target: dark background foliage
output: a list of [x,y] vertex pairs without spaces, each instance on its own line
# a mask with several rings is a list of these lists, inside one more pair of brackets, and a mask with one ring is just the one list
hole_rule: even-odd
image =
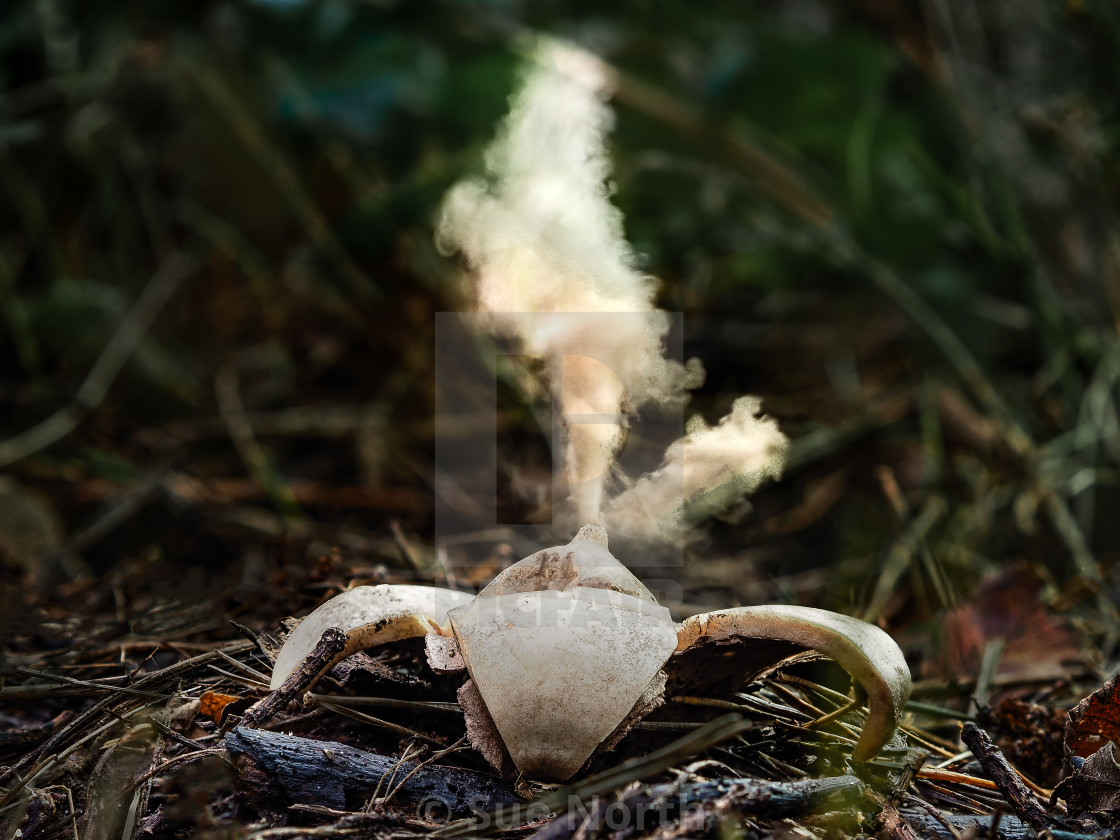
[[[1120,541],[1120,423],[1118,419],[1120,268],[1116,198],[1120,14],[1111,2],[900,3],[872,1],[767,3],[271,2],[125,3],[11,0],[0,13],[0,425],[7,519],[0,519],[0,551],[13,574],[51,586],[128,580],[141,589],[200,598],[232,584],[266,616],[297,610],[260,594],[277,575],[304,576],[332,546],[359,563],[384,564],[432,573],[432,315],[465,306],[460,265],[436,252],[432,224],[449,185],[475,171],[516,86],[526,32],[549,33],[594,50],[622,72],[612,144],[615,199],[644,268],[662,280],[661,306],[685,313],[685,355],[702,357],[709,374],[692,407],[715,421],[741,392],[758,394],[794,442],[786,476],[730,515],[707,524],[682,573],[687,607],[784,599],[828,606],[925,633],[984,576],[1022,564],[1035,572],[1047,603],[1069,614],[1109,620]],[[1105,660],[1116,655],[1114,623],[1092,624]],[[128,352],[109,365],[114,340]]]

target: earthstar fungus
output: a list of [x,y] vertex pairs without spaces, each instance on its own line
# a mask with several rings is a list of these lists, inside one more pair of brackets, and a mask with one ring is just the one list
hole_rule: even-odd
[[[852,757],[857,763],[873,758],[894,734],[911,687],[910,674],[900,649],[885,631],[856,619],[820,609],[778,605],[728,609],[696,616],[678,624],[631,572],[609,553],[605,528],[586,524],[569,544],[541,550],[506,569],[476,596],[434,587],[403,585],[366,586],[348,590],[315,609],[288,637],[276,661],[270,687],[276,689],[307,655],[325,630],[336,626],[348,636],[345,654],[410,637],[426,637],[430,664],[439,671],[468,670],[482,704],[463,704],[473,742],[493,730],[519,772],[537,780],[562,781],[573,777],[597,750],[610,747],[631,725],[664,701],[666,672],[709,645],[755,645],[760,653],[740,685],[798,651],[816,652],[840,663],[867,698],[869,711]],[[505,755],[490,744],[475,744],[499,768]]]

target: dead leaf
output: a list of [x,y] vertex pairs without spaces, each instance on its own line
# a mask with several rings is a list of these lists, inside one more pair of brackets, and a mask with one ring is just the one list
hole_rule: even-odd
[[1069,712],[1065,732],[1065,748],[1067,756],[1073,755],[1087,758],[1101,750],[1102,746],[1109,741],[1120,742],[1120,674],[1083,700]]
[[1090,756],[1073,774],[1063,781],[1055,791],[1055,795],[1065,800],[1073,813],[1085,811],[1098,812],[1120,811],[1120,764],[1117,760],[1115,742],[1109,742]]
[[951,679],[967,679],[975,677],[986,645],[989,641],[1003,640],[1005,645],[996,676],[1006,680],[1023,682],[1067,679],[1073,668],[1088,666],[1089,659],[1072,624],[1049,610],[1039,597],[1044,582],[1036,568],[1020,563],[983,580],[969,601],[951,610],[944,619],[945,637],[939,663],[939,676]]
[[1042,705],[1029,703],[1013,696],[1002,700],[989,709],[981,709],[978,723],[989,732],[1011,764],[1025,773],[1029,778],[1045,787],[1052,787],[1058,783],[1064,762],[1063,743],[1067,714],[1061,710],[1055,710]]
[[238,696],[222,694],[208,690],[199,698],[199,714],[210,718],[216,725],[220,725],[225,708],[232,703],[242,699]]

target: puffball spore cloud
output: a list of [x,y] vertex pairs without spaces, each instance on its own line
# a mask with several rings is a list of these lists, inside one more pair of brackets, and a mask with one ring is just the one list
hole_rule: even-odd
[[[598,59],[574,48],[546,43],[540,47],[498,135],[485,153],[486,176],[463,180],[449,191],[442,208],[436,239],[444,253],[461,252],[469,267],[474,302],[485,324],[498,335],[516,340],[524,354],[565,361],[560,382],[551,383],[564,416],[592,413],[620,416],[620,423],[568,424],[563,457],[576,524],[601,520],[613,530],[651,538],[670,537],[684,527],[682,513],[690,498],[721,485],[742,486],[745,493],[780,472],[786,441],[773,421],[757,418],[757,402],[738,402],[731,415],[711,429],[696,428],[668,450],[663,466],[640,479],[614,498],[604,499],[604,488],[622,441],[626,413],[638,413],[648,404],[685,407],[688,389],[699,386],[703,370],[695,360],[685,364],[665,358],[663,349],[670,316],[653,305],[658,281],[637,269],[635,256],[623,233],[623,215],[609,200],[610,167],[605,140],[614,120],[606,101],[611,79]],[[602,329],[602,313],[633,313],[614,321],[610,330]],[[592,358],[597,364],[568,361]],[[663,525],[650,531],[651,520]],[[567,314],[549,319],[547,313]]]

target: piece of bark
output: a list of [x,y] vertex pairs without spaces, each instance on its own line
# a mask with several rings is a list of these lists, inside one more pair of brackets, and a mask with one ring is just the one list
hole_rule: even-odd
[[450,636],[443,636],[432,633],[425,636],[425,649],[428,665],[435,672],[439,674],[451,674],[464,672],[467,668],[465,661],[454,638]]
[[230,752],[250,758],[290,802],[345,810],[349,801],[362,804],[380,785],[385,795],[403,780],[397,799],[419,803],[425,812],[443,817],[493,810],[520,801],[510,785],[483,773],[438,765],[425,765],[413,774],[418,765],[337,743],[320,741],[263,730],[238,727],[225,735],[225,745]]
[[[956,840],[947,828],[925,811],[916,809],[904,808],[899,812],[920,836],[928,838],[942,838],[946,840]],[[992,817],[987,815],[944,815],[946,819],[961,836],[987,837],[992,824]],[[1031,831],[1030,826],[1014,816],[1004,815],[997,825],[996,837],[1000,840],[1024,840]]]
[[[900,812],[921,837],[942,840],[956,840],[950,832],[934,818],[923,810],[906,808]],[[960,835],[967,836],[986,837],[994,819],[988,815],[945,815],[946,819]],[[995,836],[1001,840],[1025,840],[1036,835],[1031,826],[1014,816],[1005,814],[999,821]],[[1087,834],[1079,832],[1056,829],[1050,829],[1047,835],[1051,840],[1115,840],[1120,837],[1120,832],[1111,834],[1107,831]]]
[[[864,794],[864,784],[853,775],[783,782],[748,779],[708,780],[684,784],[666,783],[650,786],[613,803],[608,802],[605,809],[611,816],[610,826],[645,832],[678,818],[700,805],[725,806],[752,817],[772,819],[803,816],[832,809],[852,807]],[[574,835],[595,806],[581,802],[578,807],[574,805],[533,834],[529,840],[566,840]]]
[[242,727],[260,728],[296,697],[307,689],[334,658],[344,651],[347,641],[347,635],[339,628],[331,627],[324,632],[313,650],[275,691],[271,692],[257,704],[246,712],[242,720]]
[[736,806],[741,812],[763,818],[795,817],[810,812],[824,811],[850,805],[864,795],[864,784],[854,775],[841,776],[783,782],[749,779],[709,780],[687,784],[681,787],[681,797],[685,806],[715,798],[721,798]]
[[962,730],[961,737],[1005,799],[1019,817],[1038,832],[1061,825],[1060,821],[1050,817],[1039,801],[1025,785],[987,734],[973,723],[966,723]]

